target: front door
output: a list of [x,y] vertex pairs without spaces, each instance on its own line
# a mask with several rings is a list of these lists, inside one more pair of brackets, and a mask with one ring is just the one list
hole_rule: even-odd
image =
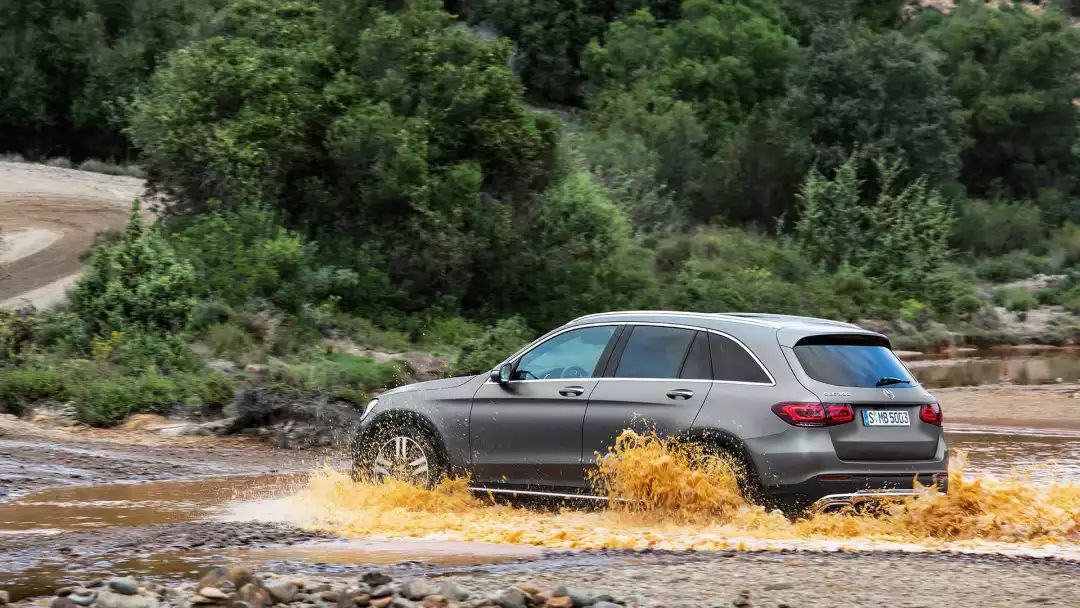
[[583,465],[587,471],[614,443],[617,436],[625,429],[632,428],[638,432],[654,430],[661,435],[677,435],[689,429],[712,387],[711,359],[707,332],[684,328],[640,325],[626,328],[614,352],[605,377],[601,378],[589,401],[583,429]]
[[616,324],[576,328],[555,335],[526,352],[515,362],[510,382],[501,384],[489,381],[482,385],[474,397],[470,420],[470,434],[474,479],[477,483],[522,486],[586,486],[582,474],[582,426],[588,400],[594,389],[607,357],[613,337],[621,326]]

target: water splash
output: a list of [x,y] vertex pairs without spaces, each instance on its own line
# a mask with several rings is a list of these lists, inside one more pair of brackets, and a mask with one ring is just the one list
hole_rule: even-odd
[[345,474],[325,467],[312,473],[306,487],[286,500],[288,519],[297,525],[331,531],[350,537],[427,538],[525,544],[561,549],[640,548],[716,550],[754,546],[798,546],[807,541],[831,543],[833,547],[870,548],[877,543],[904,543],[930,548],[989,542],[1028,547],[1055,545],[1073,553],[1080,552],[1080,484],[1071,481],[1036,485],[1022,474],[1006,478],[964,478],[961,465],[950,473],[950,492],[944,495],[929,487],[920,497],[899,500],[873,513],[828,513],[792,521],[781,514],[744,500],[738,490],[738,477],[728,462],[650,434],[639,435],[627,430],[600,462],[593,482],[615,500],[599,510],[564,509],[545,511],[497,503],[469,491],[466,479],[447,479],[430,491],[392,480],[381,484],[355,483]]

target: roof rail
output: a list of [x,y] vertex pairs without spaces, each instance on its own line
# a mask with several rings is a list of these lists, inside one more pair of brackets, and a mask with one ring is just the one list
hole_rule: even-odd
[[776,329],[781,326],[776,323],[771,322],[765,319],[743,318],[739,316],[725,313],[708,313],[677,311],[649,310],[639,310],[637,311],[615,311],[585,315],[572,320],[570,323],[586,320],[598,317],[621,316],[664,315],[707,319],[722,320],[772,328]]
[[812,323],[845,327],[859,329],[863,329],[855,324],[846,322],[814,317],[782,314],[758,313],[732,312],[719,313],[720,315],[730,316],[763,319],[787,320],[812,322]]

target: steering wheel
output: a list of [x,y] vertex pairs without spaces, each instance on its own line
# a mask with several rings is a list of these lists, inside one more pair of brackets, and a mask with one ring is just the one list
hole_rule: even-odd
[[525,380],[530,376],[534,379],[540,379],[533,372],[526,370],[518,370],[517,374],[521,376],[518,380]]
[[583,378],[588,376],[587,372],[582,368],[578,366],[573,366],[563,370],[562,378]]

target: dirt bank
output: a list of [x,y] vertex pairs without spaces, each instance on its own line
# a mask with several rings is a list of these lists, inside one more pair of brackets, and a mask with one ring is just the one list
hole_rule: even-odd
[[1061,384],[1037,386],[996,384],[971,387],[943,388],[930,390],[941,401],[946,422],[998,426],[1056,429],[1080,430],[1080,384]]
[[50,429],[19,420],[9,415],[0,415],[0,502],[5,498],[49,487],[193,478],[228,475],[258,475],[308,470],[320,454],[276,449],[252,439],[204,437],[167,438],[155,433],[134,430],[75,427],[68,429]]
[[7,278],[0,283],[0,306],[13,307],[28,301],[39,307],[46,307],[61,301],[80,270],[80,257],[92,244],[97,233],[124,228],[133,198],[144,192],[144,180],[32,164],[0,162],[0,226],[5,238],[7,250],[0,262]]

